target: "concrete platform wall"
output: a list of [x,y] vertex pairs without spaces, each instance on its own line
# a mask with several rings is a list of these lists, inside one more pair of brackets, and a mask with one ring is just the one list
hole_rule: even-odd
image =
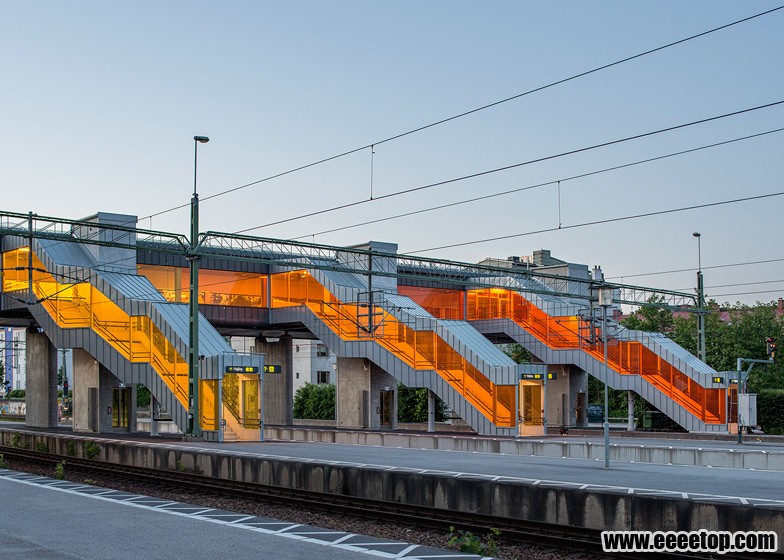
[[[604,460],[604,444],[580,441],[571,442],[522,439],[478,437],[459,435],[408,434],[397,432],[387,433],[370,431],[326,430],[307,428],[266,427],[265,440],[299,441],[415,448],[518,455]],[[747,468],[761,470],[784,471],[784,452],[779,451],[690,448],[661,445],[642,445],[630,443],[610,444],[610,461],[738,468]]]
[[384,467],[341,465],[248,455],[232,452],[159,445],[150,448],[139,443],[1,429],[0,443],[12,447],[15,432],[21,434],[17,446],[33,448],[44,444],[52,454],[86,457],[88,445],[98,450],[95,458],[113,464],[132,465],[174,471],[184,468],[208,476],[281,487],[302,489],[466,512],[481,512],[504,517],[603,530],[711,530],[744,531],[748,530],[784,532],[784,513],[776,506],[747,506],[707,500],[676,499],[672,497],[629,494],[622,488],[584,488],[544,482],[538,484],[517,480],[498,480],[489,476],[453,476]]

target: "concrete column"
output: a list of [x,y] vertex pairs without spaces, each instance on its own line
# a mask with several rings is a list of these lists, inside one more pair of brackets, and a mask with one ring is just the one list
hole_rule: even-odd
[[73,353],[73,431],[97,431],[97,416],[93,417],[97,411],[92,409],[98,404],[90,405],[90,387],[98,387],[99,364],[89,353],[82,349],[76,348]]
[[293,343],[291,335],[285,335],[280,337],[278,342],[267,342],[262,338],[256,339],[256,351],[265,354],[264,363],[268,365],[281,365],[281,373],[269,374],[264,374],[263,389],[263,403],[264,425],[282,425],[289,426],[293,425]]
[[370,368],[371,364],[366,358],[342,358],[338,357],[336,373],[336,407],[337,413],[336,422],[337,428],[367,428],[370,422],[369,417]]
[[627,393],[628,419],[627,431],[635,431],[634,414],[635,393],[630,390]]
[[57,374],[57,350],[49,340],[46,334],[28,330],[26,334],[26,360],[27,366],[26,389],[26,424],[31,427],[56,427],[58,423]]
[[390,414],[390,422],[389,429],[397,429],[397,381],[394,377],[370,361],[370,419],[369,428],[381,429],[381,391],[392,391],[393,393]]
[[427,432],[436,432],[435,420],[436,414],[435,395],[432,390],[428,389],[427,391],[428,399],[428,425]]
[[[99,364],[89,353],[82,349],[73,349],[73,409],[73,431],[108,433],[114,432],[112,408],[113,388],[120,386],[120,381],[107,369]],[[129,420],[130,431],[135,431],[136,415],[135,391],[131,391],[131,398]]]
[[582,416],[582,426],[587,426],[587,410],[588,378],[588,373],[575,365],[564,366],[564,369],[568,371],[569,380],[570,408],[570,425],[577,426],[577,409],[580,405]]

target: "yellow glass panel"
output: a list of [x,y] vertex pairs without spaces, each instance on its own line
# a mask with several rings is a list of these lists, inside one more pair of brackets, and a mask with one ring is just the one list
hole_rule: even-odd
[[218,380],[199,380],[199,399],[200,425],[203,430],[214,431],[218,431]]

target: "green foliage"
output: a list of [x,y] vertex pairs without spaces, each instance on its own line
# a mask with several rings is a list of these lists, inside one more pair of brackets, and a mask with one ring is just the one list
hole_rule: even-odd
[[448,535],[448,545],[456,547],[462,552],[472,554],[477,554],[483,556],[495,556],[498,552],[498,545],[495,539],[500,535],[500,530],[491,528],[489,533],[483,538],[469,531],[461,530],[456,530],[454,526],[450,526],[450,532]]
[[335,420],[335,406],[336,390],[334,385],[330,384],[314,384],[306,383],[305,386],[298,389],[294,397],[294,418],[302,419],[325,420]]
[[670,333],[673,328],[674,318],[670,309],[655,307],[655,305],[664,303],[664,296],[651,296],[648,300],[649,306],[642,307],[636,312],[624,318],[621,322],[622,325],[630,329],[652,332]]
[[187,471],[187,467],[185,465],[181,460],[177,460],[175,464],[175,467],[178,472],[183,472],[183,473]]
[[0,454],[0,468],[4,469],[8,469],[10,466],[8,462],[4,457],[3,454]]
[[56,464],[55,469],[55,477],[59,480],[64,480],[65,478],[65,466],[66,462],[64,460]]
[[516,363],[527,363],[533,361],[531,353],[519,343],[507,344],[503,351]]
[[[740,304],[720,306],[714,299],[707,303],[709,311],[706,317],[706,362],[719,372],[737,370],[737,358],[767,359],[765,339],[769,337],[777,338],[780,344],[784,344],[784,318],[777,315],[777,302],[758,303],[754,306]],[[748,379],[748,392],[758,393],[758,417],[762,428],[768,433],[784,433],[784,419],[780,419],[783,402],[772,389],[784,389],[784,361],[779,357],[774,364],[756,364]],[[623,321],[624,326],[639,330],[663,332],[691,353],[697,355],[697,315],[673,316],[666,310],[646,307]],[[610,391],[610,416],[620,415],[625,416],[625,397],[618,392]],[[603,402],[598,393],[602,384],[591,378],[589,385],[589,402]]]
[[[708,305],[711,311],[706,317],[706,348],[708,364],[718,371],[736,371],[738,358],[767,359],[765,339],[770,336],[784,342],[784,320],[776,314],[777,303],[773,302],[754,306],[738,304],[724,311],[729,315],[729,320],[722,322],[719,308],[715,301],[711,301]],[[765,388],[784,388],[784,367],[779,359],[775,365],[755,365],[749,379],[749,392],[757,392]],[[671,338],[691,352],[696,354],[697,319],[695,314],[687,318],[675,317]]]
[[766,434],[784,434],[784,414],[781,412],[784,411],[784,390],[766,389],[762,389],[757,396],[758,424]]
[[58,386],[62,386],[64,383],[65,378],[66,380],[66,368],[64,364],[58,368],[57,377],[57,382]]
[[[417,422],[428,422],[428,394],[426,388],[410,388],[398,383],[398,421],[402,423]],[[445,418],[445,406],[442,400],[436,397],[435,402],[435,421],[442,422]]]
[[13,390],[8,393],[7,397],[10,399],[24,399],[26,395],[26,391],[23,389],[16,389],[18,390]]
[[101,446],[91,441],[84,446],[84,455],[87,459],[92,460],[99,456],[101,451]]
[[142,384],[137,384],[137,408],[145,408],[149,406],[151,402],[151,394],[148,388]]
[[74,441],[73,440],[69,440],[66,444],[66,449],[67,455],[72,457],[76,455],[76,446]]
[[21,435],[17,433],[16,432],[13,436],[12,441],[12,446],[19,449],[21,440]]
[[45,443],[39,442],[36,445],[36,450],[39,452],[43,453],[47,453],[49,452],[49,448],[48,447]]
[[84,478],[82,482],[83,484],[92,485],[97,485],[97,481],[93,479],[87,478],[85,480]]

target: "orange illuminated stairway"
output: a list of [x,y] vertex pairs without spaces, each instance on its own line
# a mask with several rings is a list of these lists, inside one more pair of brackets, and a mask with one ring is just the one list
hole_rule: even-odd
[[[36,253],[31,255],[28,247],[3,252],[2,292],[24,302],[52,342],[59,348],[82,347],[124,383],[144,383],[181,429],[185,431],[188,400],[188,364],[184,357],[188,349],[171,322],[187,325],[187,306],[167,303],[144,277],[85,269],[76,272],[91,281],[52,274],[39,256],[47,254],[47,243],[38,243]],[[203,378],[200,382],[201,429],[218,430],[217,395],[217,380]],[[218,352],[232,353],[231,349],[210,324],[203,320],[200,325],[200,335],[205,341],[205,354],[209,356]],[[118,285],[133,293],[135,297],[122,294]],[[124,306],[106,295],[114,291],[113,298],[122,298]],[[127,308],[136,308],[138,313],[128,313]],[[79,256],[80,245],[72,252]],[[27,265],[32,260],[32,274]],[[50,260],[49,267],[56,267]]]
[[[469,290],[466,294],[459,290],[426,289],[400,286],[399,291],[412,299],[436,317],[464,316],[472,324],[495,321],[508,321],[518,327],[532,339],[552,351],[546,361],[550,363],[570,363],[558,360],[559,355],[577,351],[591,358],[588,362],[599,372],[603,363],[605,337],[607,341],[608,368],[621,376],[638,376],[663,396],[680,406],[705,426],[721,426],[726,422],[726,389],[718,386],[708,387],[667,361],[643,342],[647,339],[655,340],[658,335],[624,330],[627,339],[613,337],[611,328],[604,337],[600,327],[577,315],[551,316],[515,291],[500,288]],[[671,347],[675,344],[666,340]],[[618,324],[611,323],[616,329]]]

